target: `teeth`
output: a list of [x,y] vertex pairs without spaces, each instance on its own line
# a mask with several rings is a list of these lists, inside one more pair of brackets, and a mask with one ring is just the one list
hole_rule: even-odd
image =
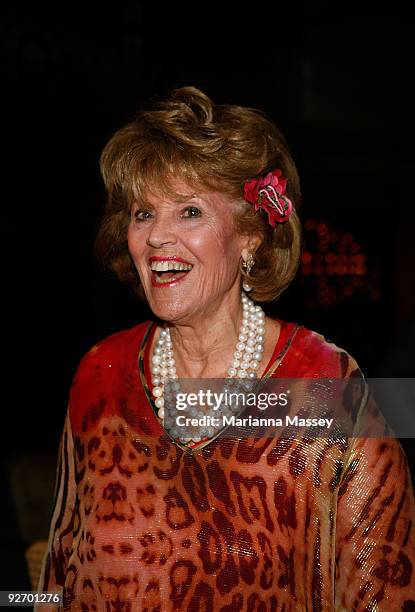
[[193,265],[191,264],[186,264],[179,262],[167,260],[163,261],[155,261],[151,262],[151,270],[159,272],[170,271],[188,271],[192,269]]

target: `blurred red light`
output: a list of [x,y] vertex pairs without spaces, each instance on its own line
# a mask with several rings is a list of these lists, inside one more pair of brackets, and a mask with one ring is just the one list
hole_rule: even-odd
[[316,221],[311,219],[305,221],[304,226],[305,229],[309,231],[311,231],[315,229],[316,225]]

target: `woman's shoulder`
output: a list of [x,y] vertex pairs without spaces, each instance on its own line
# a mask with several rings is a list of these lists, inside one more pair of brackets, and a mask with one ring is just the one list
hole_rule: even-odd
[[85,353],[80,361],[76,375],[76,378],[90,376],[91,372],[103,368],[115,368],[133,355],[137,354],[143,338],[150,325],[151,321],[145,321],[130,328],[118,331],[100,340]]
[[346,378],[355,376],[362,377],[362,374],[355,358],[344,348],[337,345],[333,340],[329,339],[321,332],[310,329],[303,325],[280,320],[281,336],[284,354],[280,356],[281,362],[280,372],[284,371],[284,376],[307,377],[331,377]]
[[[116,332],[96,343],[83,357],[73,378],[70,394],[68,411],[73,432],[87,431],[88,423],[93,424],[107,410],[111,411],[117,403],[129,393],[137,391],[138,368],[137,361],[142,341],[150,322],[147,321],[131,328]],[[117,398],[116,403],[111,400]]]

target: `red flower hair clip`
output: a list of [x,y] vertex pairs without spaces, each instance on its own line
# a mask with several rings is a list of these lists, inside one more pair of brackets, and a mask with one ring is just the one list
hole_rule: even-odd
[[293,209],[293,205],[290,199],[284,195],[286,190],[287,179],[283,177],[281,169],[275,169],[264,176],[249,180],[244,183],[244,199],[254,205],[256,211],[261,209],[268,213],[268,220],[271,226],[275,227],[276,222],[281,223],[286,221],[289,217]]

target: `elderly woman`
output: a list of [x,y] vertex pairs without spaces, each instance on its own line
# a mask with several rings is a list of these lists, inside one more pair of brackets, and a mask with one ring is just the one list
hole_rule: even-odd
[[[202,91],[189,87],[176,90],[169,99],[118,131],[106,146],[100,163],[109,199],[97,241],[98,253],[120,278],[132,284],[154,313],[154,319],[113,335],[94,346],[82,360],[74,380],[62,438],[51,531],[38,590],[62,591],[65,610],[198,611],[333,611],[415,610],[414,563],[415,559],[414,498],[406,458],[398,441],[392,438],[350,438],[314,440],[282,435],[255,437],[246,431],[232,437],[221,422],[181,428],[169,401],[184,380],[211,379],[252,384],[258,380],[327,378],[364,382],[356,363],[345,351],[302,326],[265,316],[259,304],[276,299],[295,276],[300,250],[300,226],[296,211],[300,197],[298,175],[280,131],[261,113],[250,108],[214,104]],[[354,409],[359,412],[366,401],[363,393]],[[189,414],[203,415],[203,405]]]

